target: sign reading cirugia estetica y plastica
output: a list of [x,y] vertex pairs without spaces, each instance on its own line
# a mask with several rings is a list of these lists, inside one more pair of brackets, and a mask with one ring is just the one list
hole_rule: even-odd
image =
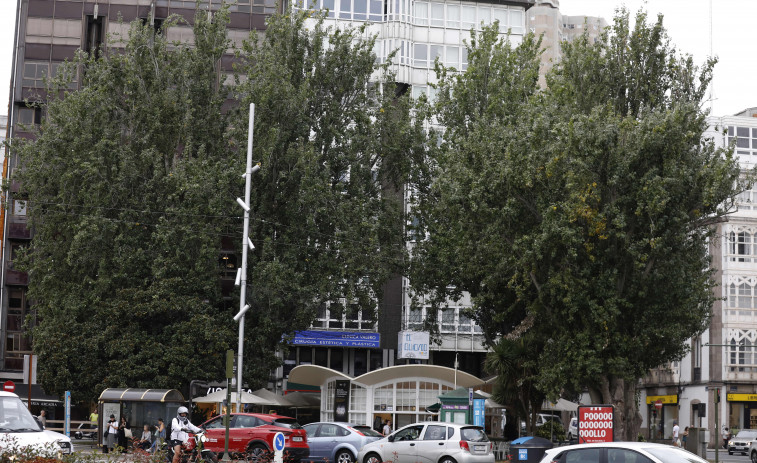
[[421,359],[429,359],[429,332],[413,331],[407,330],[398,332],[398,358]]

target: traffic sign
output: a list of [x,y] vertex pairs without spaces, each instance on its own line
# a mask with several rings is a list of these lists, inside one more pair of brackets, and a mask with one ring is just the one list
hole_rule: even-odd
[[273,441],[274,451],[274,458],[273,463],[283,463],[283,452],[285,445],[285,439],[283,433],[279,432],[275,434]]
[[4,382],[3,386],[3,390],[7,392],[15,392],[15,384],[13,381],[7,380],[9,381]]
[[663,408],[663,404],[661,400],[659,399],[655,401],[654,405],[657,410],[661,410]]
[[279,432],[274,436],[274,450],[277,451],[283,451],[283,450],[285,446],[285,441],[283,433]]

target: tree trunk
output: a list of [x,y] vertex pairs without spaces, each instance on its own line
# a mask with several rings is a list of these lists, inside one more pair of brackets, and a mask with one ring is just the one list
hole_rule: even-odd
[[614,439],[617,441],[637,441],[642,421],[641,415],[639,411],[636,397],[637,385],[637,380],[627,381],[621,378],[603,376],[600,388],[597,392],[600,397],[603,404],[612,405],[614,408]]

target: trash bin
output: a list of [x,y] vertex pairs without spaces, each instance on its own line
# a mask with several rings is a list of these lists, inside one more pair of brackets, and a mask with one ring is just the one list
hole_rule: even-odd
[[703,458],[706,458],[706,443],[705,428],[690,427],[685,449]]
[[544,455],[545,451],[552,448],[553,444],[550,440],[531,436],[526,436],[512,441],[510,445],[510,452],[509,457],[510,461],[529,462],[538,463]]

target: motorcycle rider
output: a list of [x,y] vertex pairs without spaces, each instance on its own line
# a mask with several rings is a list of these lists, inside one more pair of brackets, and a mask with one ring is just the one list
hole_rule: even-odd
[[172,446],[174,453],[172,463],[179,463],[181,452],[181,446],[187,442],[189,438],[188,432],[199,433],[201,429],[193,425],[188,418],[188,409],[182,405],[177,411],[177,417],[172,420],[171,431],[170,437],[171,441],[170,445]]

